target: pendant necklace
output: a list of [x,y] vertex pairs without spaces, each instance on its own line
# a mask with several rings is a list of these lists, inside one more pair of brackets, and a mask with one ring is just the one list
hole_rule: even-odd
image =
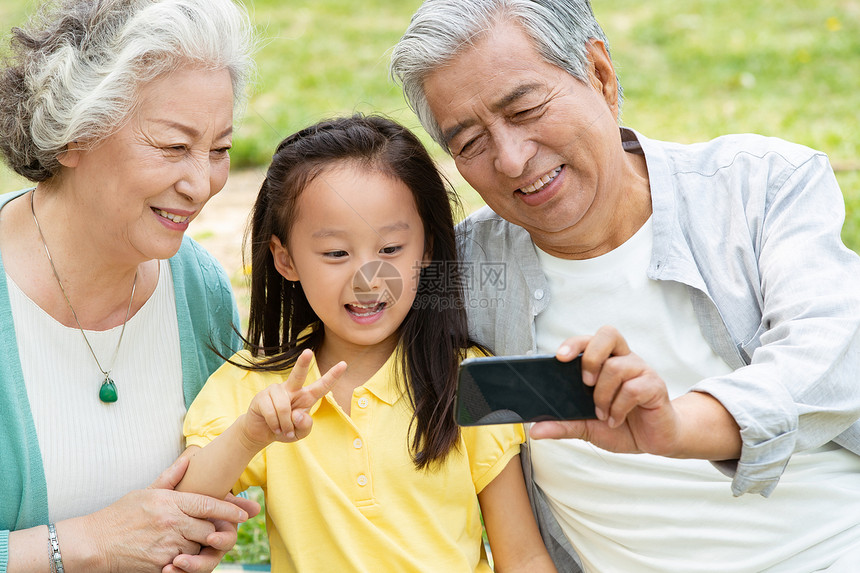
[[135,274],[128,307],[110,368],[106,371],[102,367],[78,319],[70,301],[65,291],[50,254],[35,212],[34,203],[35,189],[31,193],[31,210],[34,220],[37,229],[55,278],[87,346],[104,378],[101,384],[99,392],[99,399],[105,403],[112,403],[117,401],[118,397],[116,386],[110,375],[120,347],[132,305],[138,274],[136,270]]

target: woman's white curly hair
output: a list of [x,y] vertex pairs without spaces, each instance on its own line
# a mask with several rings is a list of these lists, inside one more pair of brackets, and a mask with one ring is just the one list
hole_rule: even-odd
[[249,18],[243,6],[231,0],[62,0],[44,6],[26,27],[12,29],[11,50],[0,69],[0,151],[11,168],[32,181],[45,181],[57,174],[60,168],[58,158],[72,141],[87,147],[95,146],[122,126],[136,105],[140,87],[147,82],[183,67],[230,71],[236,105],[244,101],[246,84],[253,69],[253,36]]

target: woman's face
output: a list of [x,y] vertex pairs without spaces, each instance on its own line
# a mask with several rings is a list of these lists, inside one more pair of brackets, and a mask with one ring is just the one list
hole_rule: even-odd
[[184,232],[209,199],[222,189],[228,176],[230,160],[228,151],[231,146],[234,96],[230,76],[226,70],[214,71],[182,69],[164,76],[145,85],[139,92],[138,105],[122,128],[91,150],[71,148],[61,159],[63,192],[72,194],[80,216],[107,256],[114,256],[117,261],[136,264],[148,260],[169,258],[178,251]]

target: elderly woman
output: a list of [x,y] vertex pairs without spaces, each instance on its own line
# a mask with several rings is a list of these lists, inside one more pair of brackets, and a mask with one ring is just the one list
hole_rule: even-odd
[[181,424],[186,408],[221,358],[236,349],[237,312],[229,281],[216,261],[184,234],[188,225],[227,181],[234,111],[251,68],[250,29],[246,13],[230,0],[64,0],[12,34],[13,51],[0,72],[0,147],[9,166],[37,184],[34,188],[0,196],[0,446],[0,571],[210,571],[235,540],[235,525],[259,508],[244,500],[225,501],[171,491],[184,473],[184,461],[170,465],[183,451]]

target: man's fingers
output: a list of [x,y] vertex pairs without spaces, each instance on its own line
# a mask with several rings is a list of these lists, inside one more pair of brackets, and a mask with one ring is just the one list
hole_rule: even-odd
[[584,350],[591,338],[590,336],[577,336],[566,339],[559,347],[555,355],[558,360],[562,362],[569,362],[578,356]]
[[622,356],[631,353],[626,341],[614,327],[608,326],[603,326],[591,337],[582,353],[582,359],[583,381],[588,385],[593,385],[597,382],[605,362],[612,356]]
[[644,374],[626,380],[618,394],[613,401],[608,412],[607,422],[610,428],[617,428],[635,408],[642,408],[646,410],[653,410],[664,404],[668,403],[668,394],[662,381],[655,377]]
[[586,423],[583,421],[546,421],[532,424],[529,433],[530,437],[534,439],[554,439],[581,438],[585,435]]

